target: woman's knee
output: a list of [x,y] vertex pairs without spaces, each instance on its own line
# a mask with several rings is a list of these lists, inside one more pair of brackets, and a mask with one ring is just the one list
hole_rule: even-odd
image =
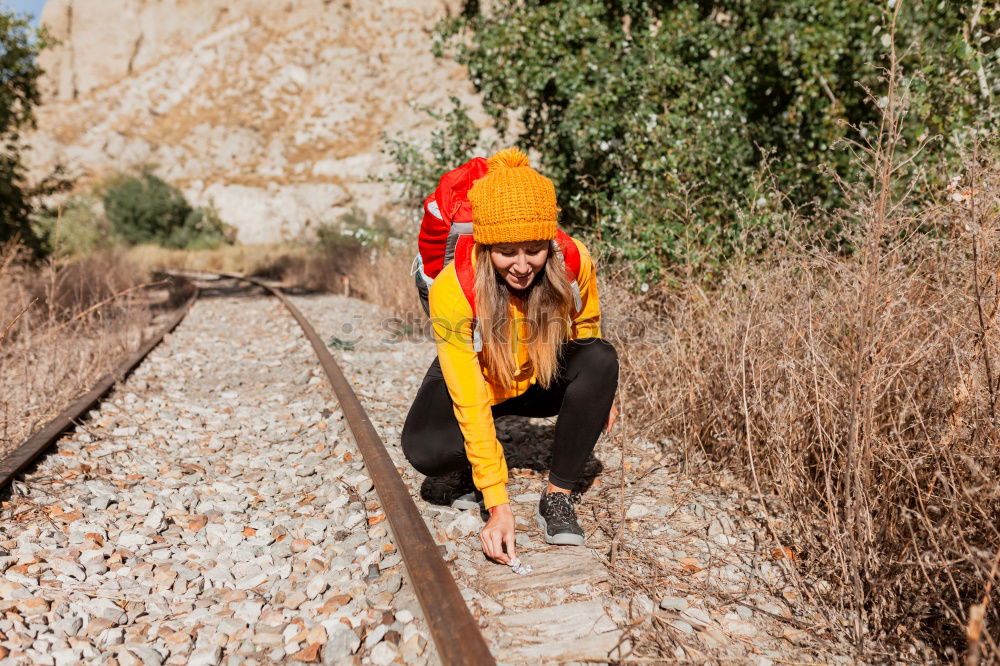
[[401,437],[401,445],[404,455],[411,465],[418,471],[425,475],[432,476],[436,466],[436,457],[425,444],[426,439],[411,430],[404,427]]
[[609,341],[599,338],[589,338],[579,341],[578,347],[574,351],[574,363],[579,364],[579,372],[607,380],[616,380],[619,372],[619,363],[616,349]]
[[405,457],[416,470],[426,476],[438,476],[456,470],[455,453],[446,447],[441,447],[441,438],[428,433],[422,433],[404,427],[401,437],[401,444]]

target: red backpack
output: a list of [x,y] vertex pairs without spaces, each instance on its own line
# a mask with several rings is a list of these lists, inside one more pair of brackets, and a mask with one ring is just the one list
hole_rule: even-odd
[[[429,314],[428,295],[430,285],[444,267],[454,261],[459,282],[475,316],[476,310],[472,256],[474,244],[472,233],[472,209],[467,195],[474,182],[488,173],[487,159],[476,157],[459,167],[443,175],[436,190],[423,201],[424,212],[418,239],[419,254],[414,259],[412,271],[425,313]],[[574,305],[577,312],[582,309],[582,300],[578,283],[580,268],[580,256],[579,249],[568,234],[558,229],[555,240],[570,279],[574,297]],[[473,333],[475,351],[481,351],[481,338],[474,324]]]

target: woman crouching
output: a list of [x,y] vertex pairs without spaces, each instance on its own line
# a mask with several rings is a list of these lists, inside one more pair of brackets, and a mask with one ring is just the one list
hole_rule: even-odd
[[441,271],[430,288],[428,309],[438,350],[408,413],[401,437],[406,458],[421,474],[436,476],[469,469],[490,517],[479,536],[486,556],[508,564],[515,554],[515,523],[506,488],[508,472],[503,449],[495,433],[494,418],[502,416],[557,417],[549,477],[538,504],[537,520],[548,544],[584,545],[584,534],[577,522],[570,493],[575,489],[603,427],[611,428],[617,415],[613,408],[618,376],[618,360],[613,345],[601,339],[599,301],[593,263],[584,245],[558,231],[556,199],[552,182],[532,169],[525,154],[513,148],[490,157],[488,173],[474,183],[469,193],[473,220],[473,236],[459,241],[454,260]]

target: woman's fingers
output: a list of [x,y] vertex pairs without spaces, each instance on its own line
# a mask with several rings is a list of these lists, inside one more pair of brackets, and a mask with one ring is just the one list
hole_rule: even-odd
[[503,542],[506,546],[506,552],[507,558],[505,563],[508,563],[516,558],[515,543],[515,538],[513,532],[511,532],[503,535]]
[[492,544],[494,552],[493,558],[498,561],[505,564],[509,563],[509,558],[503,551],[503,535],[496,531],[492,536]]
[[494,551],[491,538],[492,528],[488,525],[481,531],[480,538],[483,551],[486,556],[490,558],[494,558]]
[[501,534],[495,530],[490,530],[486,535],[484,552],[490,558],[506,564],[508,560],[502,548],[503,538]]
[[482,535],[483,547],[484,552],[489,558],[493,558],[495,552],[492,541],[492,537],[490,532],[484,530]]
[[618,410],[616,406],[612,405],[605,427],[605,430],[610,431],[614,425],[617,419],[618,414]]
[[[508,503],[491,508],[491,517],[480,533],[480,538],[484,553],[491,559],[508,565],[513,556],[514,538],[514,518]],[[508,552],[503,552],[506,544]]]
[[[491,559],[506,564],[510,562],[514,542],[513,533],[506,534],[500,525],[494,526],[488,525],[481,530],[480,539],[484,554]],[[504,552],[504,545],[507,544],[507,553]]]

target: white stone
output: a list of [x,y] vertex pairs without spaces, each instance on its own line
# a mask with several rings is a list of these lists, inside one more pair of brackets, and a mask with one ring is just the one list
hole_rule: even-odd
[[650,508],[644,505],[635,503],[635,504],[630,505],[626,513],[626,519],[636,519],[648,515],[650,512]]
[[263,603],[251,601],[244,601],[238,603],[233,606],[234,616],[250,624],[255,623],[260,616],[263,608]]
[[736,621],[729,621],[725,623],[725,630],[730,633],[748,637],[756,636],[758,632],[757,628],[752,623],[738,620]]
[[678,619],[674,619],[670,623],[673,627],[679,630],[684,633],[693,633],[694,629],[691,624],[685,621]]
[[118,546],[129,549],[133,549],[146,544],[147,542],[151,541],[147,536],[134,532],[127,532],[122,534],[114,540]]
[[689,607],[681,611],[681,617],[690,624],[697,627],[705,627],[711,624],[711,616],[704,609]]
[[474,511],[463,512],[450,522],[445,529],[446,534],[452,538],[458,538],[477,533],[482,525],[482,521]]
[[358,651],[361,641],[353,630],[338,620],[331,620],[323,623],[323,627],[327,630],[328,638],[323,650],[323,663],[337,663]]
[[216,666],[220,663],[222,651],[220,646],[209,646],[196,649],[190,656],[187,661],[188,666]]
[[84,569],[78,565],[68,561],[60,559],[54,559],[49,562],[51,569],[64,576],[68,576],[77,580],[82,580],[87,577]]
[[309,599],[314,599],[324,592],[328,586],[328,585],[322,576],[316,576],[310,580],[306,587],[306,594]]
[[666,597],[661,600],[659,605],[662,610],[671,610],[680,611],[685,609],[689,606],[685,599],[676,597]]
[[155,507],[147,514],[143,524],[146,528],[155,532],[159,532],[166,528],[166,524],[164,518],[164,511],[158,507]]
[[393,662],[398,652],[388,643],[383,642],[376,645],[371,651],[370,658],[373,664],[377,666],[387,666]]
[[68,666],[77,663],[78,659],[74,651],[69,648],[62,648],[64,649],[54,650],[51,655],[56,665],[57,666]]
[[370,650],[374,646],[380,642],[388,631],[388,625],[379,625],[369,631],[364,643],[366,650]]

